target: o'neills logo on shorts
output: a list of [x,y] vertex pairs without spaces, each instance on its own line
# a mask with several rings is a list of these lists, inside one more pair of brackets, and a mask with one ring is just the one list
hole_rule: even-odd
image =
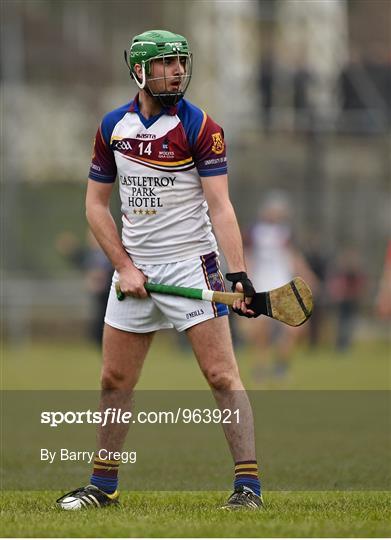
[[191,319],[200,316],[204,314],[204,310],[201,308],[197,310],[186,314],[186,319]]

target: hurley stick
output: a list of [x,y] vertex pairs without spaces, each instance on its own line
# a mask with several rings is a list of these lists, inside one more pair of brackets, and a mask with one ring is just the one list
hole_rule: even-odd
[[[269,291],[257,293],[252,297],[252,301],[248,306],[249,309],[253,310],[256,316],[263,315],[273,318],[291,326],[299,326],[308,320],[312,313],[313,305],[313,299],[311,291],[309,287],[302,278],[297,277],[288,283],[278,288]],[[222,303],[231,307],[236,299],[244,299],[244,293],[235,293],[215,291],[207,289],[199,289],[151,283],[147,282],[144,286],[149,293],[153,293],[166,294],[207,301]],[[122,301],[126,297],[120,288],[119,281],[115,285],[118,300]]]

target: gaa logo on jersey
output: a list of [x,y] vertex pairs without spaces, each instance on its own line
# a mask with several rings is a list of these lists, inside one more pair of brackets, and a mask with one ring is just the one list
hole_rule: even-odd
[[225,146],[221,133],[217,132],[217,133],[212,134],[212,139],[213,143],[212,150],[215,154],[220,154],[224,152]]
[[129,141],[125,139],[121,139],[123,140],[115,140],[113,143],[113,148],[116,150],[122,150],[127,151],[132,150],[132,147]]

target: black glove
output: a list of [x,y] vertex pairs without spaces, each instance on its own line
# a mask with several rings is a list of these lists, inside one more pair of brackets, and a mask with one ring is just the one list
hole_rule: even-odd
[[[240,282],[243,287],[244,297],[253,297],[256,292],[253,285],[251,281],[248,277],[246,272],[238,272],[234,273],[226,273],[226,279],[232,282],[231,290],[236,293],[236,284]],[[253,318],[254,315],[242,312],[242,310],[232,308],[235,313],[241,316],[244,316],[248,318]]]

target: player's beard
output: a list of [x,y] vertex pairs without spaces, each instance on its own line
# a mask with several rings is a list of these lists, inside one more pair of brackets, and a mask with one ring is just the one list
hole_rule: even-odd
[[160,94],[157,98],[163,107],[171,107],[176,105],[183,97],[183,93],[178,91],[179,92],[173,93],[169,93],[165,95],[164,94]]
[[172,107],[178,103],[182,99],[184,94],[179,87],[178,90],[171,92],[158,92],[152,93],[151,89],[150,89],[148,84],[146,84],[144,89],[148,95],[163,107]]
[[148,95],[154,99],[158,103],[163,107],[171,107],[176,105],[183,97],[184,93],[179,90],[175,92],[167,92],[155,93],[154,95],[147,84],[144,89]]
[[[155,83],[156,79],[147,80],[144,88],[150,96],[157,100],[164,107],[170,107],[175,105],[183,98],[191,79],[191,72],[180,76],[165,77],[165,75],[159,79],[164,82],[164,89],[160,90],[151,90],[150,83]],[[172,90],[170,90],[166,87],[173,86],[172,81],[179,83],[177,87]]]

